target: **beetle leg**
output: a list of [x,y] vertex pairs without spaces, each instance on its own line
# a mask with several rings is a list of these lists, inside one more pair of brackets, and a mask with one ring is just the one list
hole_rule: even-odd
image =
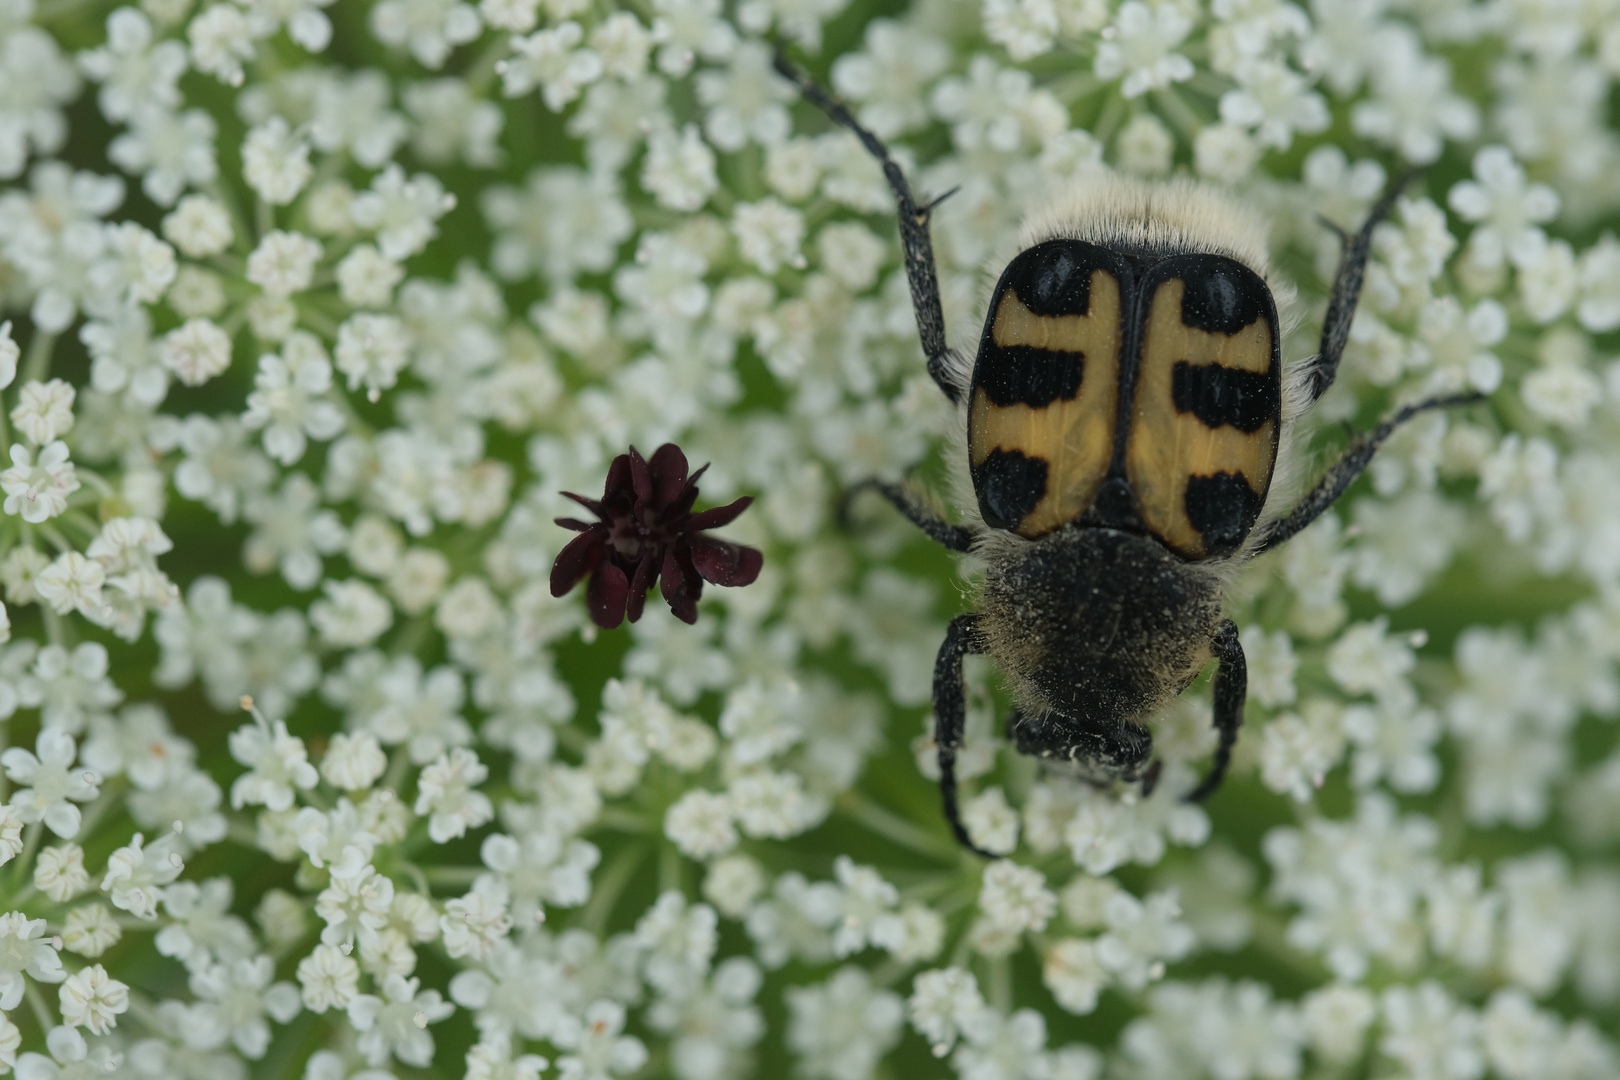
[[841,525],[847,528],[850,508],[854,499],[865,491],[872,490],[883,496],[892,506],[931,539],[952,551],[968,552],[975,534],[965,527],[950,524],[923,500],[904,485],[873,478],[868,478],[853,485],[844,492],[838,508],[838,518]]
[[839,125],[851,131],[878,162],[897,200],[904,259],[920,340],[927,359],[927,371],[951,403],[960,404],[965,394],[963,364],[948,350],[929,226],[932,211],[952,192],[919,206],[902,171],[882,141],[856,120],[847,107],[786,58],[779,48],[774,57],[775,70],[797,86],[803,96]]
[[1229,765],[1231,755],[1243,718],[1247,679],[1246,661],[1235,623],[1226,618],[1217,628],[1211,644],[1211,650],[1219,665],[1213,682],[1213,723],[1220,737],[1211,771],[1197,787],[1184,797],[1186,802],[1202,802],[1219,788]]
[[971,613],[958,616],[950,623],[936,661],[933,683],[933,699],[935,715],[935,739],[938,749],[938,762],[941,774],[940,783],[944,814],[957,840],[971,851],[986,858],[998,857],[974,844],[961,820],[958,808],[955,761],[964,739],[966,708],[963,684],[963,658],[987,652],[987,644],[978,626],[979,616]]
[[1264,540],[1256,550],[1256,555],[1272,550],[1303,530],[1337,501],[1368,465],[1377,450],[1399,427],[1418,414],[1429,410],[1476,403],[1484,399],[1484,394],[1464,393],[1432,398],[1402,408],[1369,433],[1356,437],[1345,451],[1326,471],[1317,483],[1287,516],[1277,520]]
[[1409,168],[1396,177],[1369,212],[1361,227],[1353,234],[1324,219],[1323,223],[1339,236],[1342,246],[1341,258],[1324,319],[1319,351],[1307,375],[1307,406],[1315,403],[1332,384],[1348,340],[1364,278],[1372,237],[1376,226],[1388,217],[1402,191],[1419,171]]

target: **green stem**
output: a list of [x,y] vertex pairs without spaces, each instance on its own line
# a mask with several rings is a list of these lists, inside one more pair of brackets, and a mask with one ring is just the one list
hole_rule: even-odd
[[56,332],[36,331],[30,341],[24,357],[19,376],[19,384],[25,384],[31,381],[43,381],[44,376],[48,374],[53,350],[58,337]]
[[258,851],[258,840],[256,830],[246,822],[228,820],[226,839],[248,849]]
[[40,844],[43,826],[39,821],[27,825],[24,834],[24,848],[15,861],[16,864],[12,873],[12,892],[17,892],[28,879],[27,875],[34,856]]
[[1172,86],[1155,92],[1154,99],[1159,107],[1158,111],[1160,115],[1170,120],[1180,137],[1190,144],[1205,125],[1203,121],[1185,99],[1179,95]]
[[36,1019],[40,1026],[42,1034],[51,1031],[57,1024],[56,1019],[52,1016],[47,1002],[37,983],[31,980],[25,980],[25,994]]
[[663,844],[659,846],[659,879],[661,892],[681,891],[681,857],[673,845]]
[[400,786],[410,766],[408,749],[404,744],[395,749],[387,772],[383,778],[380,787],[393,793],[397,798]]
[[431,897],[432,893],[429,880],[422,870],[413,862],[402,859],[397,861],[396,865],[403,870],[412,880],[420,894],[427,897]]
[[604,870],[596,876],[591,897],[583,911],[580,921],[582,927],[599,938],[603,937],[608,918],[621,893],[642,862],[646,853],[645,845],[632,843],[620,851]]
[[1010,1014],[1013,1004],[1012,977],[1009,958],[1004,955],[991,958],[988,963],[988,986],[990,1003],[1003,1015]]
[[603,827],[629,833],[640,834],[655,831],[644,817],[632,811],[617,807],[604,807],[597,817],[596,824]]
[[102,781],[98,780],[101,789],[96,800],[81,813],[80,836],[89,836],[106,812],[122,798],[127,784],[126,777],[119,775]]
[[471,95],[476,98],[487,96],[488,84],[497,77],[497,67],[501,60],[510,55],[510,35],[501,34],[496,36],[494,40],[483,50],[479,54],[468,68],[463,78]]
[[872,831],[914,852],[953,863],[960,861],[963,853],[956,845],[920,828],[853,790],[838,797],[837,808]]
[[483,866],[457,866],[439,865],[418,868],[418,873],[422,875],[425,881],[432,884],[465,886],[470,884],[487,871]]
[[42,24],[50,23],[70,15],[92,4],[95,0],[53,0],[39,8],[33,17],[35,22]]
[[51,645],[67,648],[69,642],[69,637],[65,623],[61,615],[47,604],[41,602],[39,606],[46,630],[48,640]]

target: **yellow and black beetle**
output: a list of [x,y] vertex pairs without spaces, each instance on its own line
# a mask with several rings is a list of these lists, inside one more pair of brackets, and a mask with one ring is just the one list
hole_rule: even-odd
[[988,652],[1011,683],[1017,706],[1007,728],[1019,751],[1066,766],[1093,783],[1153,781],[1152,736],[1142,721],[1181,693],[1213,656],[1213,723],[1220,737],[1210,774],[1184,798],[1201,802],[1221,784],[1243,716],[1247,671],[1235,624],[1222,616],[1222,586],[1233,567],[1293,537],[1336,502],[1398,426],[1423,410],[1474,401],[1478,395],[1442,396],[1404,407],[1353,443],[1291,511],[1267,513],[1272,481],[1291,426],[1331,385],[1349,335],[1374,228],[1391,211],[1402,184],[1392,185],[1354,234],[1340,232],[1343,248],[1316,358],[1283,372],[1281,328],[1267,272],[1264,225],[1245,209],[1207,186],[1184,180],[1154,183],[1104,176],[1076,184],[1028,220],[994,291],[974,362],[947,348],[929,231],[933,203],[919,206],[887,148],[821,87],[778,53],[776,69],[878,159],[898,202],[905,260],[920,337],[934,382],[964,413],[968,460],[979,520],[953,526],[902,485],[873,479],[850,491],[876,490],[937,543],[982,557],[986,571],[978,610],[953,619],[935,664],[933,698],[944,813],[959,842],[978,853],[958,814],[954,765],[964,731],[963,657]]

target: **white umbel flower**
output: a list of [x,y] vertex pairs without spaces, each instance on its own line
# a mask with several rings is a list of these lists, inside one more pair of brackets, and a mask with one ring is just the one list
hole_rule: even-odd
[[1140,0],[1126,0],[1097,48],[1094,70],[1098,78],[1109,80],[1124,76],[1120,91],[1128,98],[1138,97],[1152,89],[1159,89],[1191,78],[1195,70],[1190,60],[1174,51],[1192,30],[1192,22],[1182,9],[1173,5],[1150,6]]
[[1004,855],[1012,853],[1018,845],[1018,814],[1008,803],[1001,788],[993,787],[966,801],[962,807],[961,818],[969,836],[978,847],[993,854]]
[[990,864],[985,872],[978,905],[988,928],[998,936],[1015,936],[1027,931],[1040,932],[1055,912],[1057,905],[1056,896],[1046,886],[1045,877],[1036,869],[1006,860],[999,860]]
[[192,63],[196,70],[212,75],[228,85],[240,86],[244,80],[243,63],[252,59],[255,52],[252,26],[247,13],[233,4],[220,3],[211,6],[191,21],[188,27]]
[[648,147],[640,182],[665,208],[691,213],[701,208],[718,188],[715,154],[704,141],[697,124],[689,124],[678,132],[672,127],[658,129],[648,138]]
[[150,846],[144,846],[144,835],[136,832],[129,845],[116,850],[108,859],[108,867],[101,884],[102,890],[110,894],[114,906],[129,912],[137,918],[150,920],[157,918],[157,905],[163,894],[163,887],[173,882],[184,868],[175,840],[170,834],[160,838]]
[[342,790],[357,791],[369,788],[387,769],[387,759],[375,735],[365,732],[353,734],[340,732],[333,735],[320,765],[321,776],[329,783]]
[[273,205],[286,205],[294,200],[314,174],[309,161],[310,145],[302,136],[293,132],[281,116],[273,116],[249,132],[242,149],[243,176],[260,198]]
[[799,1054],[806,1074],[845,1080],[853,1080],[870,1075],[880,1058],[898,1041],[904,1008],[898,995],[874,987],[865,970],[847,966],[838,970],[827,982],[815,986],[791,987],[785,993],[790,1016],[787,1037],[789,1045]]
[[665,812],[664,833],[684,854],[693,859],[703,860],[728,852],[738,844],[738,835],[733,823],[732,803],[725,795],[694,788],[682,794]]
[[375,245],[359,243],[337,264],[336,271],[341,299],[354,308],[385,308],[391,305],[394,290],[404,278],[404,270],[397,262],[384,256]]
[[3,507],[5,513],[19,515],[29,524],[38,524],[65,513],[69,496],[80,488],[80,484],[66,444],[59,440],[50,443],[40,450],[37,463],[30,451],[21,444],[14,444],[10,450],[11,467],[0,473],[0,488],[6,495]]
[[351,216],[357,226],[375,234],[378,247],[385,258],[398,262],[418,253],[439,233],[435,222],[456,206],[455,196],[446,192],[437,179],[430,174],[419,174],[408,179],[399,165],[391,165],[374,179],[370,189],[357,195],[351,206]]
[[30,920],[21,912],[13,911],[0,916],[0,1011],[11,1011],[20,1003],[25,989],[25,975],[38,982],[53,983],[61,982],[68,976],[62,967],[58,950],[61,946],[61,938],[45,936],[45,919]]
[[0,324],[0,389],[7,387],[14,381],[17,369],[17,363],[21,355],[20,348],[11,336],[12,323],[9,319]]
[[370,27],[379,40],[396,48],[407,48],[415,59],[425,67],[436,70],[443,65],[453,48],[476,39],[482,29],[477,9],[457,0],[383,0],[371,10]]
[[446,952],[453,957],[469,957],[480,961],[487,960],[514,925],[509,908],[509,894],[504,884],[493,875],[481,875],[468,893],[463,896],[446,901],[444,915],[440,916],[439,925]]
[[1427,981],[1416,987],[1394,986],[1384,992],[1382,1002],[1385,1033],[1380,1043],[1380,1050],[1400,1065],[1405,1075],[1415,1080],[1478,1080],[1485,1072],[1485,1058],[1479,1043],[1480,1027],[1478,1012],[1470,1008],[1458,1005],[1437,982]]
[[270,722],[255,711],[253,721],[235,730],[228,739],[232,757],[252,770],[232,783],[231,795],[232,807],[240,808],[246,805],[263,805],[273,811],[285,811],[293,805],[295,788],[307,790],[314,787],[318,779],[316,769],[307,759],[307,751],[303,740],[289,734],[284,721]]
[[390,973],[382,982],[383,997],[366,994],[357,996],[346,1008],[350,1021],[360,1033],[358,1048],[372,1067],[384,1066],[391,1057],[405,1064],[424,1067],[430,1063],[434,1048],[433,1036],[426,1030],[427,1024],[443,1020],[454,1012],[454,1006],[444,1001],[437,990],[418,990],[420,980]]
[[646,1063],[648,1055],[644,1044],[635,1037],[622,1034],[625,1023],[625,1008],[617,1002],[598,999],[586,1008],[582,1022],[571,1025],[552,1039],[558,1047],[571,1051],[557,1059],[559,1076],[568,1080],[602,1080],[634,1073]]
[[161,338],[160,355],[162,363],[183,383],[189,386],[197,386],[221,374],[229,367],[231,359],[231,341],[226,332],[210,319],[193,318]]
[[375,940],[377,933],[387,925],[394,896],[393,881],[375,872],[369,863],[352,874],[334,875],[329,886],[317,896],[315,911],[327,924],[321,935],[324,943],[340,946],[351,944],[357,938],[363,941]]
[[914,980],[912,996],[906,1004],[912,1025],[927,1039],[935,1057],[943,1057],[950,1051],[963,1029],[976,1023],[988,1007],[979,992],[973,973],[957,967],[924,971]]
[[310,438],[325,442],[337,436],[348,423],[345,414],[330,398],[332,366],[317,338],[302,331],[294,331],[284,342],[281,353],[261,355],[254,390],[248,397],[243,423],[248,429],[263,429],[264,452],[285,466],[295,464],[304,456]]
[[347,377],[347,386],[352,391],[364,386],[369,400],[378,401],[382,391],[393,387],[407,362],[410,336],[402,323],[391,315],[356,314],[340,326],[334,353],[337,369]]
[[488,777],[488,768],[481,763],[474,752],[462,747],[455,747],[424,768],[418,778],[418,794],[414,809],[417,814],[430,814],[429,836],[436,844],[464,836],[468,828],[476,828],[494,818],[494,810],[489,798],[476,788]]
[[23,851],[22,831],[25,823],[17,808],[10,803],[0,804],[0,865],[6,864]]
[[554,27],[512,40],[514,55],[500,64],[498,69],[503,81],[503,89],[507,96],[519,96],[538,86],[548,108],[556,112],[578,96],[585,87],[600,77],[603,69],[601,58],[593,49],[581,46],[585,33],[578,22],[568,20]]
[[269,1046],[270,1030],[266,1015],[284,1025],[300,1012],[301,1003],[297,989],[289,982],[272,983],[275,965],[269,956],[259,955],[210,964],[191,973],[189,987],[200,1000],[191,1013],[197,1022],[227,1037],[238,1052],[250,1060],[262,1059]]
[[219,202],[206,195],[187,195],[181,199],[175,209],[165,217],[162,225],[164,236],[189,258],[203,258],[227,251],[234,238],[230,215]]
[[1099,994],[1110,980],[1109,972],[1100,960],[1094,941],[1071,938],[1060,941],[1048,952],[1043,965],[1043,981],[1061,1007],[1077,1015],[1087,1015],[1095,1010]]
[[338,946],[324,943],[319,945],[297,965],[296,976],[302,988],[302,1000],[305,1007],[315,1013],[323,1013],[331,1009],[345,1009],[358,995],[359,966],[357,960]]
[[74,803],[90,801],[99,793],[99,778],[88,769],[74,767],[77,751],[74,739],[60,728],[46,727],[36,739],[37,754],[21,748],[7,749],[0,757],[8,778],[22,787],[13,794],[10,806],[22,821],[29,823],[43,822],[53,833],[64,838],[77,836],[81,819],[79,808]]
[[40,598],[59,614],[65,614],[76,609],[87,616],[94,618],[104,606],[102,589],[106,581],[106,571],[103,564],[76,551],[69,551],[61,554],[39,573],[35,581],[35,588]]
[[122,938],[122,929],[110,911],[102,903],[85,903],[69,911],[63,922],[62,936],[64,948],[81,956],[94,959],[104,953]]
[[1477,224],[1469,243],[1469,258],[1483,267],[1496,268],[1505,260],[1525,266],[1538,256],[1545,237],[1539,226],[1558,214],[1559,198],[1551,186],[1528,182],[1524,171],[1506,146],[1492,145],[1477,150],[1473,163],[1475,179],[1458,182],[1448,193],[1448,205],[1466,220]]
[[74,421],[73,409],[76,393],[74,387],[61,379],[52,379],[48,382],[30,381],[22,386],[19,392],[19,401],[10,414],[11,419],[21,433],[37,446],[46,444],[63,436],[72,428]]
[[325,580],[322,585],[325,597],[311,604],[309,618],[312,625],[326,643],[342,647],[362,647],[370,644],[393,624],[393,608],[368,584],[356,578],[344,581]]
[[35,859],[34,886],[57,903],[66,902],[90,886],[90,877],[84,865],[84,852],[77,844],[66,843],[43,849]]
[[67,978],[60,987],[58,995],[62,1018],[68,1024],[85,1027],[95,1034],[105,1034],[116,1025],[116,1016],[126,1011],[129,1006],[129,988],[125,983],[112,978],[101,964],[94,964],[80,970]]
[[245,276],[250,283],[257,285],[268,295],[282,297],[303,291],[309,287],[323,250],[319,241],[300,233],[283,230],[272,230],[263,237],[248,259]]

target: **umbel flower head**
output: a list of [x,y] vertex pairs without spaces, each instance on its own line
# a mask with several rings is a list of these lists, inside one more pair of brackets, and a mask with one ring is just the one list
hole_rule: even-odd
[[731,523],[752,503],[752,497],[740,498],[725,506],[692,513],[699,490],[695,483],[708,468],[707,464],[689,476],[687,458],[677,445],[666,442],[647,460],[633,447],[612,461],[601,500],[592,500],[570,492],[562,493],[598,515],[596,524],[562,517],[555,523],[581,533],[557,557],[549,579],[553,596],[563,596],[588,575],[587,606],[593,622],[604,628],[616,628],[627,616],[632,623],[640,618],[647,593],[656,581],[675,616],[690,624],[697,620],[696,606],[704,581],[723,586],[746,586],[756,579],[764,562],[760,550],[703,535],[704,531]]

